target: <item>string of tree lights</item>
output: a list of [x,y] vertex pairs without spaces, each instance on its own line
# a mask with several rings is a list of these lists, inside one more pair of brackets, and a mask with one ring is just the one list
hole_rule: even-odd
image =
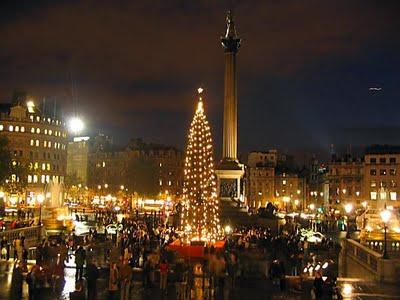
[[184,233],[184,241],[189,242],[194,240],[205,241],[209,243],[213,243],[218,239],[220,230],[217,193],[216,192],[216,179],[214,171],[213,152],[212,140],[210,128],[204,110],[203,102],[201,96],[203,89],[198,88],[199,98],[196,111],[190,126],[185,162],[184,175],[183,200],[181,219],[181,229]]

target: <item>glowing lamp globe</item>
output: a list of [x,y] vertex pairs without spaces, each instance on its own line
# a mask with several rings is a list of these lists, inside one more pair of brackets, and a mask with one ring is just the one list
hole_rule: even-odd
[[78,134],[83,131],[84,127],[84,123],[83,122],[80,118],[76,117],[74,117],[69,120],[68,125],[69,130],[74,134]]
[[225,232],[226,234],[230,234],[232,232],[232,228],[228,225],[226,226],[225,227]]
[[344,207],[345,210],[347,214],[350,214],[353,209],[353,205],[351,203],[347,203]]
[[37,201],[41,204],[43,203],[44,199],[45,198],[43,194],[39,194],[37,197]]
[[384,223],[388,223],[389,219],[390,221],[391,216],[391,212],[388,210],[386,209],[380,212],[380,216],[382,220]]

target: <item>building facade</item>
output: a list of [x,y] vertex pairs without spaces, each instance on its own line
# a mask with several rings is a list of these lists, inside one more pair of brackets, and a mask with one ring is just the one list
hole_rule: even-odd
[[362,158],[355,158],[350,155],[346,155],[340,158],[334,157],[328,165],[329,170],[326,177],[329,184],[329,206],[340,207],[347,203],[351,203],[359,206],[365,199],[365,192],[363,183],[365,171],[364,162]]
[[248,206],[253,209],[261,207],[265,207],[268,203],[272,203],[282,209],[295,210],[302,208],[305,204],[306,181],[301,175],[292,168],[287,166],[289,156],[285,155],[279,154],[277,150],[269,150],[267,151],[255,151],[248,154],[246,173],[246,189],[247,193],[246,197]]
[[80,184],[83,186],[87,186],[88,180],[88,169],[89,147],[89,137],[75,137],[72,141],[68,143],[67,150],[67,175],[72,184]]
[[66,153],[67,133],[63,122],[59,119],[53,116],[44,115],[35,105],[32,101],[26,103],[16,102],[2,106],[0,116],[0,135],[7,138],[12,158],[12,163],[17,171],[9,178],[8,183],[10,191],[10,200],[14,206],[18,202],[29,204],[30,201],[34,201],[39,194],[46,194],[49,202],[60,202],[62,197],[62,187],[66,173]]
[[385,204],[389,206],[399,206],[399,199],[400,201],[399,193],[400,175],[398,171],[399,170],[400,156],[400,146],[394,146],[376,145],[367,148],[365,152],[364,180],[363,185],[365,192],[365,198],[370,206],[374,208],[383,208]]
[[182,152],[172,147],[144,143],[140,140],[138,144],[136,139],[123,149],[112,151],[95,151],[89,153],[88,168],[88,186],[92,188],[104,189],[105,187],[111,191],[117,190],[121,187],[128,188],[130,192],[145,193],[146,190],[158,193],[168,194],[177,196],[181,194],[183,185],[183,157]]

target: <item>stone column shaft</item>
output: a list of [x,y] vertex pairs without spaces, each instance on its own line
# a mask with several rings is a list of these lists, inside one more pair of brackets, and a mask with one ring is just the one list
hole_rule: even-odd
[[233,160],[237,160],[237,95],[236,80],[237,82],[236,73],[236,52],[225,52],[225,69],[224,82],[225,80],[224,89],[224,117],[223,144],[223,159]]

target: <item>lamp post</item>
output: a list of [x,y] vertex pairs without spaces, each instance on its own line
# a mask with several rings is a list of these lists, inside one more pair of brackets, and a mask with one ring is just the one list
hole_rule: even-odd
[[349,224],[350,214],[351,213],[353,209],[353,205],[351,203],[347,203],[344,207],[345,211],[347,215],[347,223],[346,230],[347,228],[346,238],[350,238]]
[[384,259],[388,259],[389,258],[387,252],[387,224],[389,221],[391,217],[391,212],[387,209],[385,204],[385,208],[384,210],[380,212],[380,216],[384,224],[384,249],[382,258]]
[[39,225],[42,225],[42,204],[44,200],[44,196],[43,194],[39,194],[37,197],[37,201],[39,202]]

